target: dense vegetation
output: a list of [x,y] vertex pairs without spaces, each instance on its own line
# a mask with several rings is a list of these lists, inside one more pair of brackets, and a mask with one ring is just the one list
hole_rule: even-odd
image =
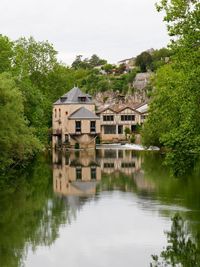
[[163,0],[157,5],[158,11],[164,10],[166,15],[164,19],[167,23],[169,33],[172,38],[170,47],[173,52],[173,55],[170,60],[170,64],[165,65],[158,69],[154,84],[155,88],[150,107],[150,115],[144,129],[143,139],[145,144],[164,146],[167,150],[167,163],[171,165],[175,175],[182,175],[185,171],[193,166],[200,151],[200,113],[199,109],[200,103],[200,89],[199,91],[200,80],[200,2],[196,0],[190,1],[179,0],[171,1],[167,1]]
[[[29,158],[42,149],[50,142],[51,130],[51,115],[52,103],[69,90],[76,84],[88,93],[95,94],[95,92],[111,90],[122,92],[133,91],[133,82],[137,72],[151,70],[159,65],[163,65],[164,59],[170,52],[166,49],[156,50],[153,55],[148,54],[151,62],[150,66],[143,55],[139,56],[138,66],[133,69],[128,69],[124,63],[118,66],[113,65],[95,55],[88,59],[83,59],[82,56],[78,55],[70,68],[58,62],[56,57],[57,53],[52,45],[48,41],[42,42],[35,41],[32,37],[28,38],[21,38],[16,41],[11,41],[8,37],[0,35],[0,122],[1,126],[0,133],[0,147],[1,151],[0,162],[0,169],[3,170],[23,163],[25,159]],[[146,65],[145,70],[141,67]]]

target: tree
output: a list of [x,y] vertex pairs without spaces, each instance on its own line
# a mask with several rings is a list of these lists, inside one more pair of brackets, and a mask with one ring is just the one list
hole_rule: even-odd
[[108,62],[107,61],[103,59],[100,59],[95,53],[94,56],[93,54],[89,60],[90,67],[94,68],[95,67],[99,66],[104,65]]
[[0,34],[0,73],[1,73],[5,71],[9,71],[11,68],[11,62],[13,54],[13,42],[10,41],[9,38]]
[[28,123],[24,116],[23,102],[23,98],[21,93],[17,87],[14,81],[9,74],[5,73],[0,74],[0,123],[1,127],[0,134],[0,146],[1,150],[0,161],[0,169],[3,170],[15,162],[25,160],[35,152],[41,149],[42,147],[38,139],[34,135],[34,129],[28,127]]
[[125,127],[124,131],[126,138],[127,139],[128,139],[128,135],[132,134],[131,133],[131,131],[129,127]]
[[13,70],[20,80],[25,76],[30,77],[33,83],[40,83],[41,76],[46,76],[54,67],[57,62],[56,56],[57,54],[53,47],[48,41],[42,42],[38,42],[32,37],[27,39],[25,38],[21,38],[14,43],[14,49],[13,47],[14,52],[13,59]]
[[165,250],[161,251],[160,258],[156,255],[152,255],[154,262],[149,266],[154,267],[176,266],[191,267],[198,267],[200,260],[200,256],[199,237],[192,238],[188,230],[188,226],[187,224],[180,215],[176,214],[172,219],[172,223],[171,230],[167,232],[167,237],[168,245]]
[[200,152],[200,115],[199,111],[200,97],[199,87],[200,81],[200,66],[199,39],[200,25],[198,22],[200,11],[200,5],[199,1],[181,1],[176,0],[172,1],[162,1],[158,7],[159,10],[165,10],[166,14],[165,19],[168,23],[169,34],[178,38],[178,40],[171,43],[173,55],[170,64],[164,66],[157,71],[155,82],[155,89],[152,95],[149,117],[144,127],[143,140],[144,144],[155,144],[163,146],[167,149],[166,163],[171,165],[174,175],[181,176],[193,166],[197,157]]
[[146,52],[143,52],[139,55],[136,57],[136,63],[135,61],[136,66],[139,66],[142,73],[143,72],[147,72],[147,70],[151,68],[152,58],[152,57],[149,53],[145,51]]

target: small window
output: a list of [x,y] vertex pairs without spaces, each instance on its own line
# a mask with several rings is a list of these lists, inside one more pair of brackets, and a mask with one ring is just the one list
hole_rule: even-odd
[[114,163],[106,162],[108,163],[104,163],[104,168],[114,168]]
[[131,168],[135,167],[135,162],[122,162],[121,167],[122,168]]
[[146,119],[146,116],[145,115],[141,115],[141,119],[144,120]]
[[61,109],[59,109],[59,119],[61,116]]
[[80,97],[78,98],[80,102],[86,102],[86,97]]
[[90,131],[91,133],[95,133],[96,131],[96,122],[95,121],[91,121],[90,124]]
[[121,115],[121,121],[134,121],[135,119],[135,115]]
[[55,118],[57,118],[57,109],[55,109]]
[[104,134],[116,134],[116,125],[105,125],[104,128]]
[[82,168],[80,167],[76,167],[76,180],[82,180]]
[[123,125],[118,125],[118,134],[123,134]]
[[76,130],[75,128],[76,132],[81,132],[81,121],[76,121],[75,124]]
[[96,167],[91,167],[91,178],[92,180],[96,180]]
[[131,125],[131,132],[135,132],[136,130],[136,125]]
[[114,116],[112,115],[104,115],[103,117],[103,121],[114,121]]

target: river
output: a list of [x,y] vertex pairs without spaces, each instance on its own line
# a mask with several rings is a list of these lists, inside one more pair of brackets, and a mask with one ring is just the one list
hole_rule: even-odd
[[51,155],[42,155],[37,158],[23,171],[13,171],[8,177],[9,183],[0,193],[0,267],[16,267],[20,266],[33,267],[55,267],[107,267],[111,266],[118,267],[148,267],[152,261],[152,254],[159,255],[167,245],[166,231],[171,231],[173,216],[178,213],[186,224],[188,234],[195,242],[195,237],[200,231],[200,170],[198,165],[193,173],[183,178],[173,178],[168,170],[163,164],[163,159],[159,152],[141,151],[101,148],[102,149],[65,152],[55,152]]

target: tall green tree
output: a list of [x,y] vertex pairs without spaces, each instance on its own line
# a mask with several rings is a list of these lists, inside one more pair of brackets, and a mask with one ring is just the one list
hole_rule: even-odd
[[155,89],[150,107],[150,115],[144,129],[144,143],[149,145],[151,143],[167,147],[167,163],[171,165],[173,170],[176,175],[182,175],[185,171],[193,166],[196,158],[200,151],[200,114],[199,110],[200,100],[200,93],[199,89],[200,81],[200,42],[200,5],[199,1],[190,1],[174,0],[172,1],[162,1],[158,7],[159,10],[163,10],[167,13],[164,19],[168,24],[169,35],[176,37],[176,41],[173,39],[171,47],[174,54],[169,65],[166,65],[157,72],[155,83]]
[[152,58],[151,54],[149,54],[149,53],[145,51],[143,52],[139,55],[136,57],[136,61],[135,65],[140,67],[141,72],[147,72],[147,70],[151,68]]
[[6,73],[2,73],[4,74],[0,74],[0,123],[1,127],[0,134],[0,146],[1,150],[0,161],[0,167],[2,170],[16,162],[22,161],[26,159],[34,153],[42,148],[42,147],[39,141],[34,135],[34,129],[28,127],[28,122],[24,115],[23,98],[21,93],[17,87],[14,81],[10,75]]
[[0,35],[0,73],[4,72],[5,71],[9,71],[11,68],[11,63],[13,55],[13,42],[9,40],[10,39],[6,36]]

